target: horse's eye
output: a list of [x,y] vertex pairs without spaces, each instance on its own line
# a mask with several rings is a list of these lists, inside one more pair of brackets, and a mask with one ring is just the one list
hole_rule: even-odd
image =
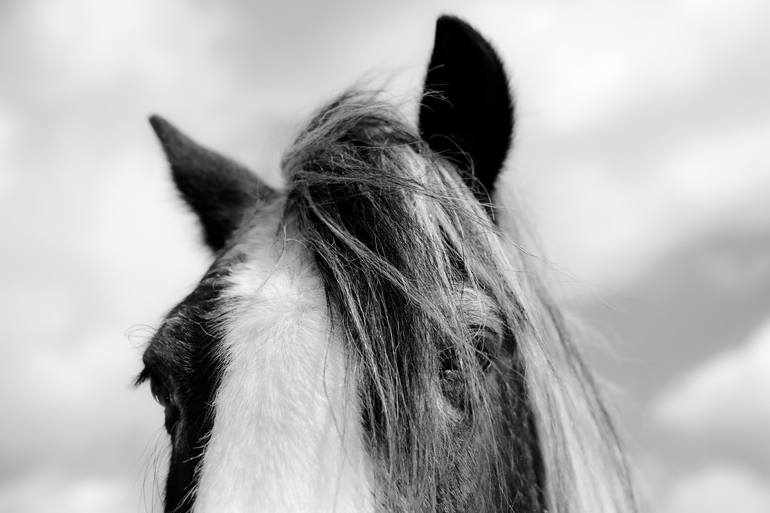
[[164,408],[164,426],[168,434],[173,438],[175,431],[176,426],[180,418],[179,409],[175,404],[170,404]]
[[165,385],[157,380],[150,380],[151,392],[156,401],[164,408],[164,425],[167,433],[173,437],[175,429],[180,417],[180,411],[173,394]]
[[171,395],[167,387],[156,379],[151,379],[150,382],[151,393],[155,400],[162,406],[166,409],[171,403]]
[[474,324],[469,327],[477,353],[477,357],[482,370],[486,371],[495,359],[497,355],[501,341],[499,335],[491,327],[479,324]]
[[164,409],[164,414],[165,418],[164,422],[165,428],[169,435],[173,438],[176,426],[180,418],[180,411],[174,391],[168,386],[167,381],[151,371],[149,367],[145,367],[135,380],[134,384],[137,386],[144,382],[149,381],[151,393],[154,398]]

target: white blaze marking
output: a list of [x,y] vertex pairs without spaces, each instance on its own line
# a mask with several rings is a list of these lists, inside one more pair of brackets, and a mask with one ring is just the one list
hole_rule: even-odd
[[215,421],[203,460],[194,512],[199,513],[276,512],[373,512],[371,493],[371,469],[363,445],[357,391],[351,377],[349,384],[345,378],[345,356],[339,338],[330,330],[322,286],[312,267],[301,253],[299,243],[288,242],[282,256],[280,247],[256,246],[249,250],[250,258],[234,270],[227,296],[233,303],[224,332],[223,350],[228,362],[215,401]]

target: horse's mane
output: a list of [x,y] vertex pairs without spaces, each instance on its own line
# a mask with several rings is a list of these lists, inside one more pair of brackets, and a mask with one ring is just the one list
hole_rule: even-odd
[[362,417],[374,464],[378,506],[395,511],[535,511],[591,513],[634,510],[628,474],[618,439],[599,398],[599,392],[578,351],[569,325],[541,282],[538,262],[517,247],[517,233],[503,234],[449,162],[429,149],[412,125],[375,93],[347,92],[319,112],[284,156],[283,167],[289,181],[285,221],[295,224],[313,256],[325,287],[332,323],[341,332],[349,359],[350,378],[358,382]]

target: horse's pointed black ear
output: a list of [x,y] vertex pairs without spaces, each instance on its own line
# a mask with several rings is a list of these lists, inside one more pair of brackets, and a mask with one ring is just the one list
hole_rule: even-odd
[[202,147],[160,116],[154,115],[150,117],[150,123],[161,143],[172,170],[172,176],[177,188],[186,202],[197,215],[202,225],[206,244],[214,251],[221,249],[243,219],[244,214],[275,195],[274,191],[262,182],[251,172],[241,165],[217,153]]
[[513,131],[514,106],[506,74],[500,59],[490,44],[474,29],[464,21],[450,16],[442,16],[437,20],[434,47],[426,77],[419,115],[420,134],[433,150],[454,162],[460,169],[470,187],[482,203],[489,204],[497,176],[501,170],[509,148]]

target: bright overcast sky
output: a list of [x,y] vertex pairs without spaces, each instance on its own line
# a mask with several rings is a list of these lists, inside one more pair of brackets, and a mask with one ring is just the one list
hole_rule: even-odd
[[242,161],[273,182],[279,181],[277,163],[292,134],[316,106],[358,80],[392,83],[395,99],[411,113],[430,50],[435,17],[444,11],[461,15],[491,39],[505,59],[520,104],[516,147],[500,192],[516,215],[526,215],[537,230],[563,296],[605,335],[610,356],[592,356],[603,373],[615,384],[620,412],[654,508],[665,513],[770,512],[770,157],[770,2],[759,0],[442,2],[285,1],[268,6],[251,2],[118,1],[10,2],[0,3],[0,314],[0,512],[133,512],[152,498],[142,496],[143,483],[153,482],[154,459],[163,467],[161,413],[144,390],[132,391],[128,384],[139,369],[140,347],[164,312],[192,287],[206,267],[207,255],[199,245],[198,229],[173,192],[165,165],[145,118],[152,112],[162,113],[200,140]]

